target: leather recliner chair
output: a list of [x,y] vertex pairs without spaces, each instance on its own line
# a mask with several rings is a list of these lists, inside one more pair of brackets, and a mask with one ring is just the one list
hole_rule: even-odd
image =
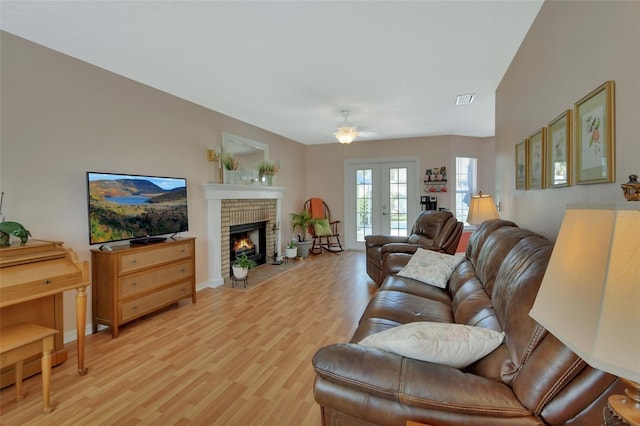
[[450,211],[421,211],[417,218],[408,237],[402,236],[380,235],[365,235],[367,274],[379,287],[386,276],[386,268],[385,263],[388,253],[415,253],[418,247],[448,254],[454,254],[462,234],[463,223],[458,221]]

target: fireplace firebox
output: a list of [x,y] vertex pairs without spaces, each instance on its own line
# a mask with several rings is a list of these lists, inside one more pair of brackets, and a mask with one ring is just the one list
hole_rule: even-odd
[[249,258],[255,261],[257,265],[266,264],[266,249],[267,245],[266,230],[266,222],[255,222],[253,223],[230,226],[230,262],[232,264],[236,257],[244,253]]

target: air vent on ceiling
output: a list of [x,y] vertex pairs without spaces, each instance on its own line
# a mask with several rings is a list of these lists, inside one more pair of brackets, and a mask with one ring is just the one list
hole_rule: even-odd
[[467,105],[472,103],[476,94],[472,93],[468,94],[458,95],[456,99],[456,105]]

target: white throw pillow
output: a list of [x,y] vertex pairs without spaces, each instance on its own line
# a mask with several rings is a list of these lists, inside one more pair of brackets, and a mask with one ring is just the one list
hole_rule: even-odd
[[465,253],[458,253],[454,255],[445,254],[426,249],[418,248],[407,264],[397,273],[397,275],[414,279],[441,288],[446,288],[449,279],[454,269],[465,257]]
[[395,327],[367,336],[359,342],[360,345],[377,348],[406,357],[462,369],[489,354],[501,344],[504,338],[504,332],[498,332],[485,328],[453,323],[421,322],[414,322]]

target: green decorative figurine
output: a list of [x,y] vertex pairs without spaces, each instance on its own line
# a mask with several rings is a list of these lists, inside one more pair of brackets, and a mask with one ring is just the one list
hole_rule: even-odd
[[20,224],[16,222],[2,222],[0,225],[0,247],[5,247],[10,246],[10,236],[12,235],[18,237],[21,241],[21,245],[23,246],[27,243],[28,239],[31,235],[29,231]]

